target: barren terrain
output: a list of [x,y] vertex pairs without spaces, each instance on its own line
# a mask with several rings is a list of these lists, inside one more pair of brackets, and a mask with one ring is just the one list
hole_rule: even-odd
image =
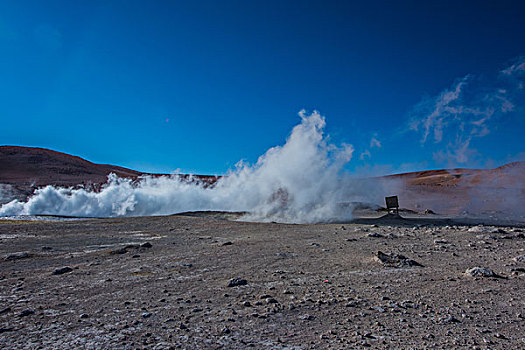
[[294,225],[227,221],[218,213],[178,216],[37,222],[0,220],[0,349],[50,348],[131,349],[139,348],[158,349],[180,348],[185,349],[318,349],[335,348],[421,349],[425,348],[516,349],[525,347],[525,239],[523,226],[486,226],[454,222],[440,218],[429,220],[422,216],[404,220],[391,216],[381,219],[370,218],[342,224]]

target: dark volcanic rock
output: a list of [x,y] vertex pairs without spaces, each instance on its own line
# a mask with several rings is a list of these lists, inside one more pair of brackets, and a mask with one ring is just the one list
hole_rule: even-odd
[[231,287],[247,285],[247,280],[239,278],[234,278],[227,282],[227,287]]
[[473,277],[497,277],[499,276],[492,271],[492,270],[486,268],[478,267],[472,267],[474,268],[466,269],[465,273]]
[[28,252],[18,252],[16,253],[10,254],[5,257],[5,260],[8,261],[23,259],[30,258],[32,255]]
[[402,255],[398,254],[390,253],[391,254],[386,254],[378,250],[377,254],[377,258],[383,265],[393,267],[408,267],[406,266],[412,267],[414,266],[419,267],[423,267],[423,265]]
[[119,248],[114,250],[109,251],[109,254],[112,255],[118,255],[127,253],[127,251],[126,247],[121,247],[123,248]]
[[67,267],[58,268],[54,270],[52,274],[55,275],[61,275],[72,271],[74,270],[70,267],[66,266]]
[[27,309],[22,311],[17,315],[20,317],[24,317],[35,314],[35,311],[33,310]]

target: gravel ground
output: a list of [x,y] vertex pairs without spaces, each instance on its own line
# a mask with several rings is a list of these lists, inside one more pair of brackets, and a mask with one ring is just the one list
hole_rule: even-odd
[[420,218],[411,220],[383,220],[369,219],[352,223],[304,225],[223,221],[219,216],[200,215],[86,220],[64,222],[0,221],[0,349],[137,349],[341,349],[364,348],[393,349],[459,348],[480,349],[525,349],[525,230],[517,226],[486,226]]

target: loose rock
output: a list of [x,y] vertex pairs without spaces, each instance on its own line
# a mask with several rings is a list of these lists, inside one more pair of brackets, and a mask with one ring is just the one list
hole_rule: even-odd
[[74,270],[70,267],[66,266],[67,267],[58,268],[54,270],[52,274],[55,275],[61,275],[72,271]]
[[227,282],[227,287],[231,287],[247,285],[247,280],[239,278],[234,278]]
[[124,247],[121,248],[109,251],[109,254],[112,255],[118,255],[127,253],[127,249]]
[[35,314],[35,311],[33,310],[27,309],[22,311],[17,315],[20,317],[24,317]]
[[31,256],[32,255],[28,252],[17,252],[19,253],[15,253],[7,255],[4,259],[4,260],[9,261],[23,259],[30,258]]
[[411,266],[423,267],[423,265],[402,255],[398,254],[390,253],[392,254],[386,254],[378,250],[377,258],[383,265],[393,267],[403,267],[408,266],[413,267]]
[[497,276],[492,270],[485,268],[479,267],[475,267],[466,270],[465,273],[473,277],[495,277]]

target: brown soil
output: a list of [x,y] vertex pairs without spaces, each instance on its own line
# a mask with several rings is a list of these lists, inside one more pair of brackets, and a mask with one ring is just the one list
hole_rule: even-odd
[[[189,349],[342,349],[365,348],[392,349],[460,348],[481,349],[516,349],[525,347],[525,302],[523,296],[525,285],[525,241],[523,227],[472,226],[439,219],[429,220],[422,216],[406,221],[389,215],[386,219],[369,218],[345,224],[299,225],[250,223],[221,220],[219,214],[194,213],[194,216],[179,216],[92,220],[64,222],[13,222],[0,224],[0,348],[11,349],[33,348],[154,349],[184,348]],[[493,270],[493,277],[472,277],[464,272],[474,266]],[[228,282],[235,278],[247,280],[245,285],[228,287]],[[152,247],[140,247],[147,241]]]

